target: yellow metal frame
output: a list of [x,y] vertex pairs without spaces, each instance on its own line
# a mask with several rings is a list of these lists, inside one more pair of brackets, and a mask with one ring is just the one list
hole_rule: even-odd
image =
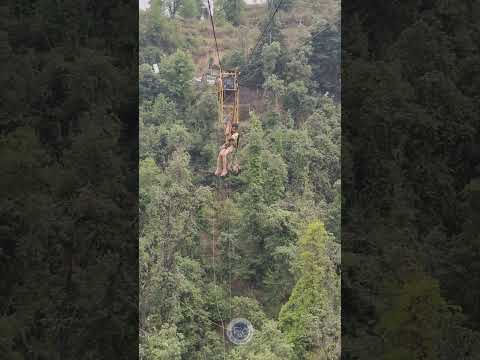
[[[219,121],[223,124],[224,114],[227,113],[233,114],[232,123],[239,124],[239,113],[240,95],[238,79],[239,77],[239,72],[236,70],[220,70],[219,80],[217,83],[217,88],[219,104]],[[231,89],[225,90],[224,87],[224,78],[233,78],[234,89],[230,90]],[[229,92],[233,93],[233,102],[225,103],[225,92]]]

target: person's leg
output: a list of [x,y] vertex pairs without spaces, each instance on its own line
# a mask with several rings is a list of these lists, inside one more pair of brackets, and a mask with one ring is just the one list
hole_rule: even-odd
[[233,146],[230,146],[224,151],[222,155],[223,157],[222,162],[223,160],[223,169],[220,175],[220,176],[224,176],[227,175],[228,171],[228,162],[227,157],[233,150]]
[[224,153],[222,153],[222,164],[223,164],[221,173],[220,174],[221,177],[226,176],[226,175],[228,171],[227,165],[228,166],[226,154]]
[[228,127],[228,131],[227,135],[230,135],[232,130],[232,120],[229,120]]
[[228,136],[231,132],[231,122],[232,121],[228,120],[225,126],[225,136]]
[[215,173],[216,176],[219,176],[222,170],[223,153],[225,149],[222,147],[219,152],[219,154],[217,158],[217,167]]
[[222,168],[222,158],[220,153],[217,158],[217,166],[214,174],[217,176],[219,176],[221,172]]

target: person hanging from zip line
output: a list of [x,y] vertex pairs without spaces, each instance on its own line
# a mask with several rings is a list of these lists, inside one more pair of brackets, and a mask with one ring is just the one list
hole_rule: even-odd
[[223,177],[227,175],[228,171],[228,163],[227,156],[233,152],[238,145],[239,134],[238,131],[238,124],[235,123],[231,125],[231,132],[227,138],[227,141],[221,146],[219,154],[217,158],[217,168],[214,175]]

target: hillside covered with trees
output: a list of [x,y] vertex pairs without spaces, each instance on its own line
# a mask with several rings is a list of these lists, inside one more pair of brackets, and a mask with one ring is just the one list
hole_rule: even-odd
[[470,1],[448,2],[410,2],[394,3],[367,1],[360,6],[353,2],[343,2],[342,7],[342,95],[343,107],[342,118],[342,320],[342,357],[348,359],[477,359],[480,348],[480,283],[478,258],[480,202],[479,72],[480,48],[479,4]]
[[[214,176],[217,153],[222,142],[222,128],[218,121],[215,87],[195,82],[195,78],[206,71],[212,60],[212,42],[208,19],[202,20],[198,0],[152,0],[151,7],[140,13],[140,64],[139,68],[140,114],[140,274],[140,358],[144,360],[205,359],[265,360],[340,359],[340,141],[340,57],[339,2],[285,0],[257,51],[250,53],[278,2],[271,0],[264,6],[249,7],[239,0],[225,0],[215,3],[215,17],[223,66],[232,68],[248,65],[242,74],[240,96],[253,97],[252,104],[241,103],[251,111],[240,119],[240,146],[236,155],[242,168],[240,174],[219,178]],[[255,328],[253,339],[246,345],[234,346],[223,334],[230,319],[247,318]],[[158,73],[153,70],[153,64],[158,64]]]

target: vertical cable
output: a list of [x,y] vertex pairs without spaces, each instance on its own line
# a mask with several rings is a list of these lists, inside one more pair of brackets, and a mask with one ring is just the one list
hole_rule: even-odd
[[216,35],[214,22],[213,17],[212,8],[211,10],[210,0],[207,0],[208,7],[211,24],[214,37],[216,50],[218,61],[220,67],[220,71],[222,71],[222,66],[221,62],[218,48],[218,44]]

